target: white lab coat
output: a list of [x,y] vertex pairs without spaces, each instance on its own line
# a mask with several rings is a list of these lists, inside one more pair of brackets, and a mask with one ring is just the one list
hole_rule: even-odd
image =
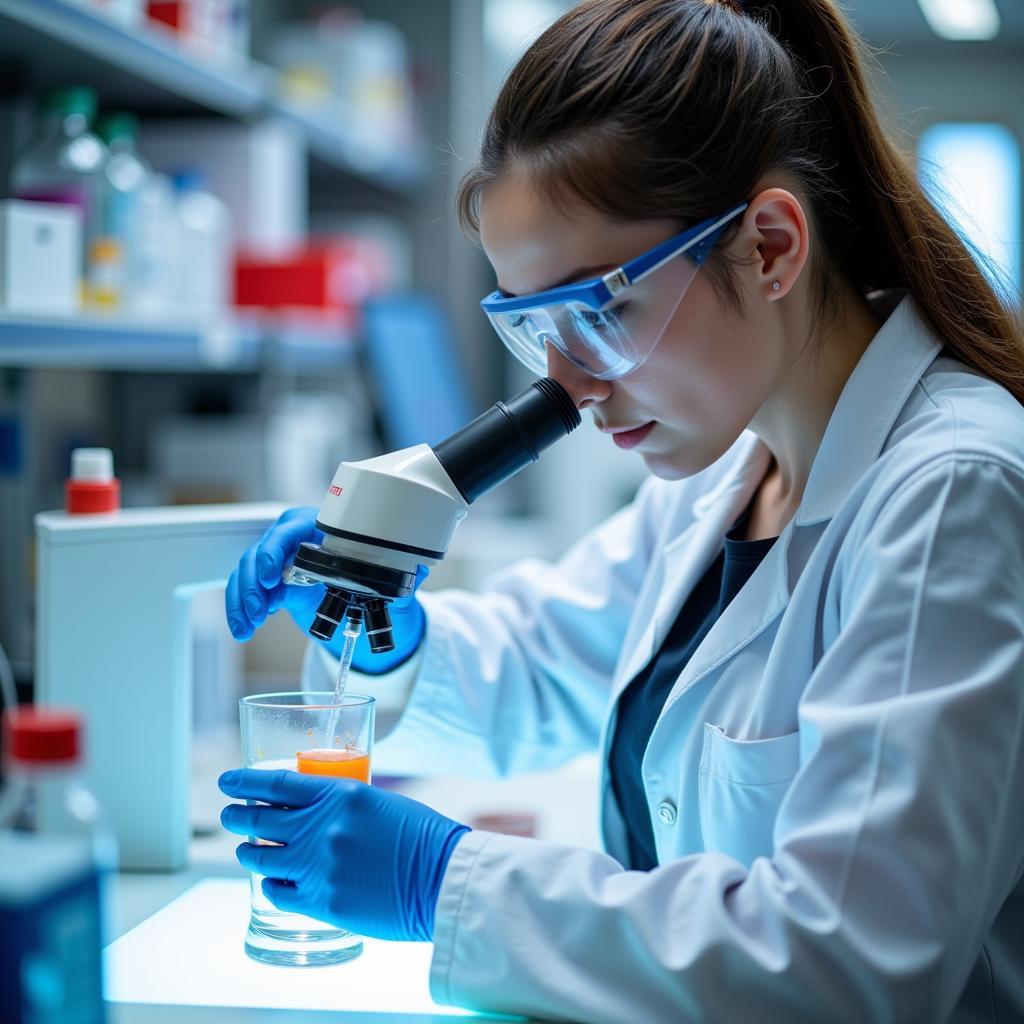
[[[477,831],[463,837],[449,862],[437,908],[431,987],[437,1001],[563,1020],[619,1024],[697,1021],[1024,1021],[1024,411],[1006,391],[948,356],[907,295],[878,292],[872,299],[887,319],[849,378],[831,418],[796,515],[692,657],[669,694],[642,761],[660,867],[648,872],[627,871],[624,829],[606,773],[600,790],[604,853]],[[411,696],[397,726],[375,753],[380,770],[510,773],[550,767],[597,745],[606,765],[618,694],[651,657],[768,468],[769,452],[749,431],[713,466],[682,482],[646,481],[634,502],[581,540],[557,565],[525,562],[494,577],[482,595],[449,590],[422,594],[429,625]],[[315,652],[306,661],[307,678],[331,669]]]

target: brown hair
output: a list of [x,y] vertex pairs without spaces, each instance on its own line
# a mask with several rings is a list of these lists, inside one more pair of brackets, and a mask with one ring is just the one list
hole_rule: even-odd
[[[513,162],[522,163],[548,195],[583,202],[614,219],[676,218],[688,224],[719,214],[746,197],[766,172],[782,172],[797,183],[813,237],[810,260],[813,330],[841,314],[839,283],[845,281],[862,295],[879,288],[902,286],[914,296],[919,310],[957,358],[1007,388],[1024,404],[1024,341],[1020,319],[978,266],[983,259],[957,234],[919,185],[911,160],[888,136],[866,86],[866,71],[874,58],[832,0],[625,0],[585,0],[550,26],[527,50],[505,80],[485,126],[479,163],[460,182],[457,203],[463,229],[478,236],[480,192]],[[740,262],[724,251],[740,224],[733,219],[704,267],[723,303],[742,314],[741,294],[731,267]]]

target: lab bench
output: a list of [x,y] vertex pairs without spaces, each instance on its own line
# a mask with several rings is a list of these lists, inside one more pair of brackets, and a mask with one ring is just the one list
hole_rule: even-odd
[[[175,957],[168,941],[184,935],[180,920],[163,928],[161,942],[152,942],[158,914],[176,901],[181,905],[190,898],[194,907],[201,904],[214,920],[195,933],[195,943],[204,942],[202,933],[214,928],[227,942],[237,938],[237,946],[224,950],[218,998],[229,997],[232,990],[245,991],[245,980],[238,968],[245,933],[248,884],[246,872],[232,859],[238,838],[226,833],[193,841],[189,868],[175,873],[121,872],[115,877],[112,894],[113,938],[130,937],[131,929],[140,928],[135,951],[119,954],[120,964],[112,973],[113,956],[107,961],[107,994],[123,992],[123,975],[139,962],[165,960],[181,977],[166,981],[167,988],[176,988],[175,998],[189,998],[189,984],[196,985],[197,1005],[185,1005],[161,999],[158,993],[149,993],[155,1002],[107,1001],[108,1024],[296,1024],[300,1021],[345,1022],[349,1024],[438,1024],[459,1019],[489,1022],[524,1018],[515,1018],[382,1009],[379,1013],[365,1008],[367,996],[361,993],[363,1008],[346,1010],[315,1009],[303,1004],[291,1009],[277,1007],[198,1005],[212,989],[207,981],[192,974],[193,963],[205,955],[183,940]],[[388,964],[374,973],[408,977],[409,943],[394,944],[367,940],[363,958],[388,958]],[[249,965],[247,960],[241,970],[286,971],[278,998],[285,1003],[288,984],[306,995],[311,986],[293,969]],[[219,896],[227,888],[217,883],[226,881],[232,886],[234,920],[225,921]],[[320,970],[338,971],[338,982],[344,981],[346,971],[361,966],[358,962]],[[424,976],[427,950],[419,949],[415,964]],[[419,1007],[429,1003],[425,989],[411,994]],[[325,988],[318,970],[308,979]],[[339,983],[338,1003],[347,998]],[[136,994],[145,985],[131,982]]]
[[[471,821],[476,815],[529,810],[534,814],[538,838],[580,846],[597,847],[596,802],[597,758],[585,755],[558,770],[498,780],[445,777],[401,780],[388,785],[458,820]],[[238,941],[225,955],[225,963],[239,963],[244,938],[246,905],[241,889],[248,876],[233,857],[239,838],[218,828],[191,840],[188,868],[174,873],[122,872],[115,876],[111,904],[112,941],[140,926],[152,929],[152,916],[177,900],[203,904],[214,919],[202,929],[223,928],[223,945]],[[307,1005],[293,1009],[111,1001],[109,1005],[109,1024],[290,1024],[340,1021],[362,1024],[440,1024],[457,1018],[488,1022],[525,1019],[494,1016],[453,1016],[449,1013],[314,1009]],[[394,956],[398,977],[414,953],[415,969],[424,973],[429,958],[423,945],[368,942],[363,958]],[[145,960],[150,963],[166,954],[140,929],[138,939],[145,943]],[[203,778],[204,787],[216,787],[213,778]],[[419,1002],[426,1002],[425,979]],[[141,952],[136,952],[136,962],[143,962]],[[211,941],[209,935],[196,941]]]

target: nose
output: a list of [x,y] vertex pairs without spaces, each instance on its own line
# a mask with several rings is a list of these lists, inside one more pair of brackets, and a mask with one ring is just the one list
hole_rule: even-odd
[[557,381],[568,393],[578,409],[587,408],[605,400],[611,392],[611,382],[601,380],[590,375],[570,361],[553,344],[547,344],[547,375]]

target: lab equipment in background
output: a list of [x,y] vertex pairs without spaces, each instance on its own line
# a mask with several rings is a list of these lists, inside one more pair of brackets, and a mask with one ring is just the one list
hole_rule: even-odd
[[343,125],[347,146],[346,156],[357,169],[372,173],[408,156],[416,144],[412,89],[410,81],[408,48],[401,30],[387,22],[364,18],[360,12],[350,7],[332,7],[308,23],[283,24],[276,28],[265,55],[281,72],[280,83],[281,97],[313,119],[329,125]]
[[313,210],[310,220],[310,235],[318,239],[336,237],[365,240],[379,252],[388,275],[386,290],[387,294],[408,292],[414,287],[413,242],[407,218],[401,218],[396,215],[366,210],[351,212]]
[[160,488],[158,500],[167,504],[199,504],[234,503],[260,500],[266,495],[269,481],[266,459],[266,447],[270,426],[262,417],[254,414],[165,417],[154,423],[149,442],[149,461]]
[[109,306],[137,308],[139,290],[152,292],[159,287],[156,277],[160,267],[143,261],[144,257],[151,257],[151,247],[142,246],[143,226],[142,219],[146,211],[143,200],[152,170],[136,149],[138,125],[136,116],[126,111],[102,116],[96,124],[96,132],[108,147],[109,156],[104,169],[105,183],[102,213],[102,234],[117,247],[112,252],[111,290],[106,302]]
[[265,460],[268,489],[263,496],[292,505],[312,504],[322,498],[324,480],[331,475],[344,453],[359,459],[379,450],[373,434],[372,414],[361,378],[351,374],[330,393],[282,394],[270,400],[265,424]]
[[14,1024],[61,1020],[97,1024],[105,1020],[102,992],[101,953],[104,929],[104,880],[116,866],[116,849],[95,798],[76,777],[81,761],[81,720],[74,713],[21,708],[7,711],[3,717],[6,785],[0,796],[0,919],[3,923],[4,954],[0,959],[0,989],[3,993],[3,1021]]
[[124,256],[123,250],[118,240],[101,234],[93,243],[90,248],[89,278],[87,288],[88,304],[96,309],[110,311],[120,306]]
[[198,591],[191,599],[188,629],[192,643],[192,679],[191,694],[192,716],[192,748],[189,802],[193,835],[220,834],[219,816],[223,801],[218,790],[211,783],[221,772],[239,764],[238,699],[254,687],[248,684],[244,667],[244,648],[233,640],[225,622],[222,594],[212,588]]
[[383,292],[390,282],[385,254],[369,240],[339,238],[312,241],[282,257],[265,257],[241,252],[236,259],[234,300],[237,307],[270,310],[306,311],[328,316],[341,332],[350,332],[355,328],[360,307],[370,296]]
[[120,481],[114,476],[112,451],[105,448],[77,448],[71,452],[71,475],[65,483],[65,511],[71,514],[98,514],[114,512],[120,508]]
[[539,453],[580,425],[581,418],[570,395],[552,378],[542,378],[507,403],[500,402],[433,448],[423,444],[357,463],[341,462],[321,507],[315,526],[325,534],[322,544],[301,543],[287,572],[286,582],[301,585],[326,584],[326,592],[309,631],[316,638],[330,642],[340,622],[356,613],[364,620],[371,651],[385,653],[394,649],[388,604],[414,592],[418,564],[433,565],[444,558],[455,530],[473,501],[539,458]]
[[149,21],[166,30],[173,31],[183,47],[193,52],[198,58],[217,63],[238,59],[248,53],[250,29],[249,0],[148,0],[146,11]]
[[263,414],[204,415],[161,417],[154,424],[149,440],[147,461],[160,485],[153,500],[163,504],[184,504],[273,500],[306,506],[323,498],[323,482],[331,476],[344,452],[359,458],[378,450],[373,443],[371,415],[357,377],[339,383],[332,393],[283,394],[270,398]]
[[307,142],[299,126],[282,118],[269,118],[239,125],[220,119],[199,118],[145,121],[140,128],[140,147],[156,170],[169,173],[184,165],[201,169],[210,190],[229,206],[236,247],[257,255],[274,257],[290,253],[303,244],[308,234]]
[[176,280],[177,284],[176,303],[181,313],[206,318],[224,313],[232,298],[231,272],[233,257],[233,245],[230,213],[226,205],[208,190],[203,175],[197,170],[181,169],[173,177],[177,200],[178,225],[176,251],[177,261]]
[[72,206],[53,203],[0,200],[0,307],[18,313],[71,315],[79,308],[82,271],[82,223],[80,210]]
[[174,187],[170,177],[162,173],[150,172],[138,196],[138,218],[133,250],[129,252],[129,285],[126,299],[129,310],[145,315],[163,314],[174,310],[176,297],[176,274],[178,265],[177,208]]
[[119,843],[121,866],[131,869],[176,869],[186,864],[190,831],[189,790],[191,734],[192,647],[190,641],[190,603],[195,592],[222,585],[242,554],[283,511],[283,505],[260,505],[130,509],[100,516],[72,516],[58,511],[36,515],[37,559],[36,701],[80,708],[90,723],[90,742],[84,777],[109,816]]
[[371,372],[369,376],[377,392],[377,402],[388,445],[396,449],[407,447],[421,441],[432,444],[451,434],[471,416],[471,395],[463,366],[458,357],[450,324],[440,303],[429,295],[406,293],[371,298],[364,303],[362,313],[362,338]]
[[99,270],[105,271],[104,261],[108,248],[102,234],[102,206],[105,179],[103,173],[108,154],[103,142],[88,129],[96,110],[96,93],[87,86],[54,90],[45,100],[37,133],[26,148],[15,160],[11,171],[10,190],[12,198],[72,205],[80,210],[82,218],[83,283],[81,289],[84,301],[90,304],[97,256],[101,257]]
[[90,8],[104,15],[129,27],[137,25],[143,16],[145,5],[145,0],[71,0],[80,6]]
[[[264,770],[285,769],[302,773],[352,778],[370,782],[375,703],[374,697],[350,694],[337,704],[331,692],[294,692],[248,696],[239,701],[243,765]],[[321,966],[351,961],[364,951],[361,936],[300,914],[279,911],[262,892],[262,876],[251,872],[251,916],[245,943],[246,955],[259,962],[284,966]],[[249,836],[249,843],[260,843],[260,837]]]

